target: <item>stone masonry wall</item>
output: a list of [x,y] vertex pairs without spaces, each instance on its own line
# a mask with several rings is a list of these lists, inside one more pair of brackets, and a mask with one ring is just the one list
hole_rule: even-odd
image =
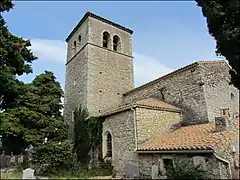
[[[67,62],[73,59],[74,56],[89,42],[89,38],[88,34],[89,30],[89,20],[87,19],[78,29],[69,40],[67,43]],[[74,41],[76,41],[76,48],[74,48]],[[79,36],[81,36],[81,41],[79,41]]]
[[112,108],[118,106],[122,99],[122,94],[128,91],[133,88],[132,68],[131,63],[132,65],[132,58],[121,54],[118,54],[112,51],[107,50],[104,48],[100,48],[89,44],[88,53],[88,80],[87,97],[88,109],[91,113],[96,115]]
[[64,118],[69,122],[73,121],[72,120],[72,112],[81,104],[85,109],[87,106],[87,60],[88,62],[87,55],[87,48],[85,45],[85,48],[76,55],[66,66],[66,77],[65,84],[64,105]]
[[149,97],[156,97],[176,106],[181,108],[183,116],[183,121],[187,124],[191,123],[206,122],[208,121],[207,112],[206,102],[204,96],[204,90],[202,86],[202,78],[201,69],[198,68],[198,66],[193,64],[193,65],[189,66],[183,70],[179,72],[164,78],[161,78],[141,87],[137,88],[131,92],[127,93],[123,100],[123,103],[127,103],[142,99]]
[[[200,68],[202,69],[204,85],[204,89],[207,106],[208,114],[209,121],[214,122],[215,117],[221,116],[220,115],[220,109],[230,109],[231,117],[234,111],[235,114],[235,112],[239,113],[239,92],[233,85],[229,85],[230,80],[229,69],[228,65],[223,60],[222,62],[210,63],[201,63]],[[234,97],[233,101],[231,98],[231,93]]]
[[140,144],[150,139],[152,139],[158,136],[161,136],[172,130],[170,128],[173,124],[178,123],[181,121],[181,114],[178,112],[173,112],[160,110],[156,110],[143,108],[136,108],[136,118],[137,134],[137,138],[138,144]]
[[[87,96],[88,108],[91,113],[95,115],[101,114],[102,112],[110,109],[119,105],[122,98],[122,94],[132,89],[133,89],[133,72],[132,53],[132,49],[131,34],[120,29],[90,17],[89,20],[89,37],[88,60],[88,85]],[[109,48],[102,47],[102,39],[104,31],[107,31],[110,35]],[[120,48],[117,52],[113,50],[113,36],[117,34],[120,39]]]
[[[65,83],[64,106],[63,114],[66,121],[70,123],[72,120],[72,113],[80,104],[84,107],[86,108],[87,106],[87,70],[88,52],[87,48],[88,36],[87,37],[88,29],[88,21],[85,21],[82,25],[68,42],[67,49],[66,72]],[[74,41],[76,41],[77,46],[74,49]],[[81,37],[81,42],[79,42],[79,34]]]
[[113,50],[113,36],[116,35],[120,38],[120,51],[117,52],[127,55],[131,57],[132,55],[132,38],[131,34],[125,31],[113,26],[106,23],[104,23],[94,18],[90,17],[87,19],[89,19],[88,23],[89,29],[88,35],[89,39],[89,43],[91,43],[102,47],[102,38],[103,32],[107,31],[110,35],[110,42],[109,40],[110,45],[109,49],[112,50]]
[[[106,118],[103,124],[103,139],[105,139],[106,132],[110,132],[110,133],[112,137],[112,164],[114,168],[114,169],[117,173],[122,175],[124,168],[126,164],[131,162],[134,163],[136,162],[136,155],[134,152],[135,146],[134,125],[134,118],[133,111],[129,110],[107,117]],[[106,144],[103,141],[103,145]],[[103,157],[105,156],[103,153]]]
[[220,148],[216,149],[216,154],[220,157],[230,162],[230,164],[232,176],[233,179],[239,179],[239,130],[238,133],[230,139],[229,138],[228,142],[223,144]]
[[[225,164],[224,164],[219,161],[211,154],[184,154],[186,155],[180,154],[167,154],[147,153],[142,153],[144,154],[139,154],[139,170],[141,173],[141,177],[144,178],[151,178],[152,165],[154,164],[160,166],[160,161],[160,159],[166,156],[169,157],[173,156],[171,157],[174,159],[187,161],[191,164],[193,165],[193,158],[194,156],[203,157],[205,162],[207,172],[206,176],[210,179],[214,179],[229,178],[228,170]],[[222,168],[222,175],[220,172],[221,166]],[[161,177],[160,174],[159,172],[159,176]],[[160,167],[159,166],[159,171],[160,169]]]

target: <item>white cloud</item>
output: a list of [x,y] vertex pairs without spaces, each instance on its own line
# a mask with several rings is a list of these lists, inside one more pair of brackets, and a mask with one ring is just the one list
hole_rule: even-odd
[[[134,74],[135,86],[138,86],[148,82],[152,80],[168,73],[172,71],[172,69],[167,67],[158,60],[156,58],[146,55],[137,53],[133,53],[134,59],[133,58],[134,70]],[[66,51],[67,47],[65,42],[60,40],[35,39],[31,39],[32,46],[31,48],[35,55],[39,57],[39,59],[43,60],[47,60],[58,61],[62,63],[66,62]]]
[[135,86],[138,86],[146,83],[164,75],[172,71],[174,71],[170,68],[169,68],[163,64],[158,60],[153,57],[146,55],[135,53],[133,53],[134,58],[133,60],[134,68],[134,72]]
[[64,63],[66,60],[66,51],[67,49],[66,44],[64,41],[58,40],[37,39],[32,39],[31,41],[32,47],[31,45],[31,49],[38,58],[42,60],[48,60],[59,61]]

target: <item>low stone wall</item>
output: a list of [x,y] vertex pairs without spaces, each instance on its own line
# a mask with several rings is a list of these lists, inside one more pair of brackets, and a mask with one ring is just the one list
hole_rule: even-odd
[[211,154],[188,154],[187,156],[174,154],[176,155],[170,154],[155,154],[151,153],[147,154],[143,153],[145,154],[139,154],[139,166],[141,174],[141,178],[151,178],[153,165],[158,166],[158,168],[159,172],[155,173],[159,175],[158,178],[162,179],[160,171],[161,167],[160,163],[162,158],[170,157],[178,159],[183,159],[187,161],[192,165],[198,161],[201,162],[203,161],[205,170],[207,170],[207,175],[209,179],[227,179],[230,177],[229,172],[228,166],[222,162],[218,160]]

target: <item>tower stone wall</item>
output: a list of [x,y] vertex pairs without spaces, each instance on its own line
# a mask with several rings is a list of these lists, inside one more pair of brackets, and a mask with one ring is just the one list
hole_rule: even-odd
[[[131,37],[132,31],[130,30],[91,13],[86,13],[84,17],[74,29],[67,39],[68,47],[66,69],[65,96],[64,107],[64,116],[66,120],[71,120],[74,109],[81,105],[89,111],[90,115],[97,116],[103,112],[120,104],[124,93],[133,89],[134,84],[133,79],[132,47],[132,41]],[[108,34],[107,42],[107,47],[104,46],[104,33]],[[118,38],[117,44],[114,38]]]

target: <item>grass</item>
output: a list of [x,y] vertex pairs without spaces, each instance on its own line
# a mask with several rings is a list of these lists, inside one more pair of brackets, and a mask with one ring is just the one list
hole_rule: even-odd
[[[84,179],[93,178],[100,179],[100,176],[105,177],[104,179],[108,178],[105,176],[111,176],[111,174],[108,170],[101,168],[94,168],[96,169],[88,170],[89,171],[77,169],[70,171],[62,171],[60,172],[56,175],[52,175],[47,178],[50,179]],[[15,170],[17,171],[7,172],[1,172],[1,179],[21,179],[22,177],[22,172],[19,170]]]
[[22,173],[19,171],[13,171],[11,172],[1,172],[1,179],[21,179],[22,177]]
[[82,178],[84,179],[91,178],[99,176],[111,176],[111,172],[110,174],[109,170],[104,169],[100,168],[94,168],[96,169],[88,170],[89,171],[83,170],[78,170],[68,171],[64,172],[64,171],[61,172],[57,175],[50,176],[50,178],[55,178],[53,179],[60,178],[72,179],[77,178]]

